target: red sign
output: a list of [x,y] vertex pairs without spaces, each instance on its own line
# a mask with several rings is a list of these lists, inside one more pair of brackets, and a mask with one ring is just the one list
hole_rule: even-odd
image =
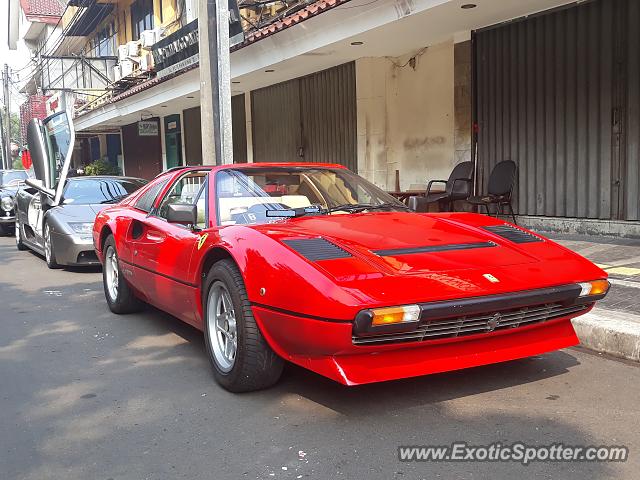
[[32,161],[31,156],[28,150],[23,150],[21,158],[22,164],[25,170],[29,169],[32,165]]

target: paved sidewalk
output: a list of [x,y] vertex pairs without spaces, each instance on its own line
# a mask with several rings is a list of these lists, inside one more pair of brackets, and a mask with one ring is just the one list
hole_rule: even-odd
[[545,234],[550,238],[590,259],[609,273],[612,286],[608,296],[590,313],[574,320],[574,326],[582,344],[590,349],[635,361],[640,361],[640,241],[607,237],[594,237],[553,234]]

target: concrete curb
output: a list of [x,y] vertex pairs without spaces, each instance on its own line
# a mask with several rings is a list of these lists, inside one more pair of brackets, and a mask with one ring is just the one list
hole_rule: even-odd
[[583,346],[593,350],[634,361],[640,362],[640,315],[600,308],[596,308],[587,314],[572,320],[576,332]]

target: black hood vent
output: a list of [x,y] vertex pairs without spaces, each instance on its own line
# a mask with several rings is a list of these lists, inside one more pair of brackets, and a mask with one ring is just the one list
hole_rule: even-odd
[[305,258],[311,261],[316,261],[338,259],[353,257],[351,254],[333,243],[328,241],[323,238],[311,238],[309,239],[299,239],[283,240],[283,243]]
[[482,227],[486,230],[492,233],[508,240],[514,243],[522,244],[527,243],[542,242],[543,240],[538,237],[513,226],[505,224],[505,225],[492,226]]
[[435,253],[449,251],[456,251],[483,248],[496,247],[497,244],[490,242],[477,242],[473,243],[455,244],[450,244],[427,246],[407,248],[376,250],[372,252],[379,256],[394,256],[425,253]]

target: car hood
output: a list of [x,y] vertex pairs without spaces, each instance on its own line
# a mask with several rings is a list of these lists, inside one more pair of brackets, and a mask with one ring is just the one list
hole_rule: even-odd
[[[378,212],[372,213],[305,217],[253,227],[304,258],[352,296],[354,303],[365,302],[382,305],[452,299],[465,297],[505,293],[577,282],[606,277],[606,273],[587,260],[565,248],[541,237],[533,236],[530,243],[516,243],[484,229],[483,225],[505,225],[501,221],[474,214],[458,214],[443,216],[405,212]],[[345,251],[332,259],[309,259],[309,253],[296,247],[295,240],[325,239]]]
[[15,196],[19,187],[20,186],[0,186],[0,195],[4,195],[8,194],[11,196]]
[[97,214],[103,209],[109,206],[109,204],[75,204],[70,203],[61,205],[55,208],[56,217],[65,222],[93,222]]

